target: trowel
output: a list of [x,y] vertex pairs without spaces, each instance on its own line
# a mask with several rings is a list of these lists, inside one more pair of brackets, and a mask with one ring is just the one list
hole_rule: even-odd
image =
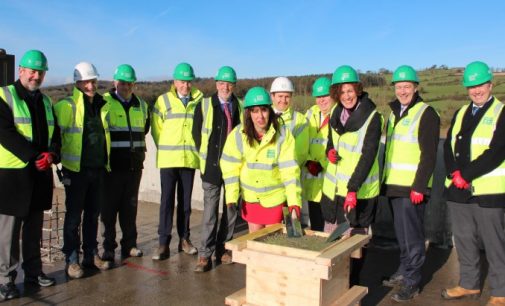
[[283,213],[284,221],[286,228],[286,232],[288,237],[302,237],[303,235],[303,231],[295,210],[292,211],[290,215],[288,207],[283,207]]
[[338,224],[337,228],[330,234],[326,241],[326,242],[330,242],[334,241],[338,239],[350,228],[350,224],[348,220],[347,219],[344,223]]

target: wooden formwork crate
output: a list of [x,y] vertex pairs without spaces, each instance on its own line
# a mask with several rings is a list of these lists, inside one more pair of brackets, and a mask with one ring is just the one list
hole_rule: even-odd
[[[361,257],[361,249],[371,238],[367,235],[356,235],[339,240],[321,251],[313,251],[269,244],[259,241],[266,236],[285,231],[284,226],[279,224],[245,235],[226,243],[226,249],[231,250],[234,263],[246,264],[246,287],[225,298],[226,305],[338,305],[357,305],[369,290],[365,287],[359,286],[349,287],[350,259]],[[305,230],[306,235],[313,235],[327,237],[326,233]]]

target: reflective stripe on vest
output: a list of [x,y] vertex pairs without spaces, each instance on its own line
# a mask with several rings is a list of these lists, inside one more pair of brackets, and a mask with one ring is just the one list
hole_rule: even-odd
[[[354,132],[350,132],[339,135],[331,128],[332,137],[334,142],[334,147],[342,158],[337,164],[329,163],[325,175],[323,183],[323,193],[333,201],[336,194],[342,197],[347,196],[347,185],[361,157],[364,140],[369,125],[377,111],[374,110],[369,116],[361,128]],[[378,152],[377,152],[372,166],[365,180],[362,184],[357,193],[358,199],[366,199],[378,196],[379,192],[379,175]],[[381,122],[383,120],[381,115]]]
[[[488,149],[495,131],[497,122],[503,110],[504,106],[498,99],[494,98],[490,106],[479,122],[472,135],[470,150],[470,160],[474,161]],[[478,196],[482,195],[505,194],[505,160],[498,167],[487,173],[471,181],[471,191],[473,195]],[[457,115],[452,129],[451,140],[451,148],[454,154],[456,138],[460,131],[464,115],[469,105],[467,104],[461,108]],[[453,182],[449,179],[445,179],[447,188]],[[503,135],[497,135],[497,137],[503,137]]]
[[[421,118],[428,106],[425,102],[418,102],[408,110],[407,116],[401,117],[395,125],[395,116],[393,112],[390,113],[390,117],[388,121],[387,128],[385,159],[385,164],[383,178],[384,184],[392,185],[410,187],[414,182],[418,167],[420,162],[421,152],[419,145],[418,135],[419,131]],[[432,187],[432,175],[428,183],[428,187]]]
[[203,119],[201,133],[201,141],[199,154],[200,158],[200,171],[203,175],[205,173],[206,161],[210,136],[212,132],[213,116],[213,109],[211,101],[211,98],[204,98],[201,103],[202,117]]
[[[33,141],[32,128],[33,130],[31,115],[28,107],[25,101],[18,97],[14,84],[4,87],[0,87],[0,96],[6,103],[9,107],[13,115],[14,125],[18,133],[22,135],[27,141],[31,142]],[[0,168],[15,169],[23,168],[27,166],[28,162],[25,163],[16,156],[1,145],[0,146]],[[52,108],[52,104],[50,100],[46,95],[42,95],[43,102],[48,131],[48,141],[47,146],[50,147],[54,130],[54,118]]]

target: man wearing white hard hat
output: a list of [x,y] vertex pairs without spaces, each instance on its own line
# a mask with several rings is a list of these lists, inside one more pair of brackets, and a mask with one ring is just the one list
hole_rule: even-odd
[[55,114],[60,128],[62,141],[61,156],[62,171],[66,197],[66,208],[64,226],[64,239],[63,252],[66,258],[66,273],[71,278],[81,278],[84,272],[79,263],[80,237],[79,232],[82,218],[82,230],[83,238],[82,245],[83,257],[82,266],[89,268],[97,268],[101,270],[106,270],[110,268],[110,262],[102,261],[98,255],[97,241],[98,217],[104,194],[104,172],[109,170],[110,136],[106,120],[107,106],[101,95],[97,93],[97,84],[98,72],[93,64],[86,62],[81,62],[74,67],[74,78],[75,84],[72,95],[61,100],[54,107]]

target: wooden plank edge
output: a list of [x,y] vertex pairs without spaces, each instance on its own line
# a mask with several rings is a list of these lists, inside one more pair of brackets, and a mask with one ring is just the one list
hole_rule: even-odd
[[346,239],[332,248],[328,250],[316,257],[315,262],[322,265],[331,266],[342,256],[347,256],[357,249],[361,248],[368,243],[371,238],[371,235],[362,235],[358,234],[350,237],[351,238]]
[[333,306],[340,305],[338,306],[347,305],[355,305],[359,304],[362,298],[368,293],[368,289],[367,287],[359,286],[353,286],[343,295],[334,302],[329,305]]
[[225,305],[234,306],[240,306],[245,304],[246,302],[246,289],[245,287],[233,293],[225,298]]
[[246,247],[247,241],[248,240],[253,240],[260,237],[276,231],[280,230],[285,226],[282,224],[277,224],[270,226],[262,229],[253,233],[250,233],[236,238],[230,241],[225,243],[225,248],[232,251],[240,251]]

